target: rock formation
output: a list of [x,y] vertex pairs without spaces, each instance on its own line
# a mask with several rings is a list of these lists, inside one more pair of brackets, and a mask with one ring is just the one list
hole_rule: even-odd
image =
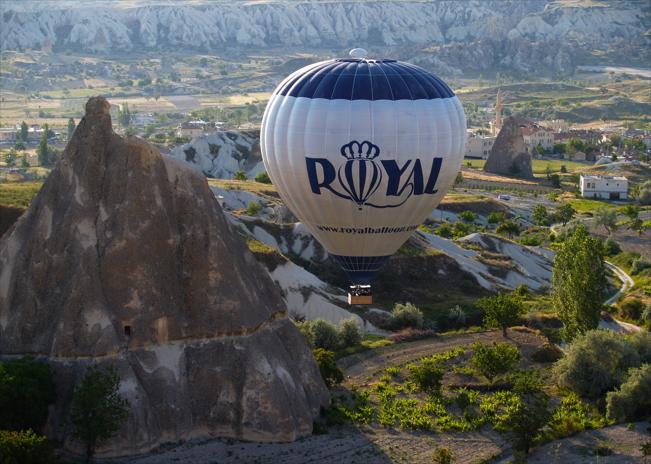
[[486,162],[484,166],[484,171],[507,176],[526,178],[533,178],[531,155],[526,149],[521,128],[513,117],[509,117],[504,119],[502,127],[497,137]]
[[263,441],[290,441],[311,432],[314,415],[328,402],[328,394],[306,342],[287,317],[279,291],[230,226],[201,173],[189,165],[162,155],[138,138],[123,139],[112,131],[108,101],[95,97],[86,104],[86,112],[66,150],[28,210],[0,240],[0,356],[31,354],[47,359],[54,368],[58,399],[48,419],[48,433],[74,452],[81,450],[63,426],[74,386],[90,363],[116,366],[122,379],[121,390],[130,403],[131,414],[117,436],[98,451],[101,457],[143,453],[162,443],[191,438],[216,436]]
[[172,151],[171,155],[175,157],[198,166],[209,177],[230,179],[236,171],[244,171],[250,179],[264,170],[260,148],[259,130],[233,131],[229,130],[210,133],[196,138]]

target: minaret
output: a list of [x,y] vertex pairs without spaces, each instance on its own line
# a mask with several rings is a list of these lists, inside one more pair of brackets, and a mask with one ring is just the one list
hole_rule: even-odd
[[495,108],[495,118],[493,126],[493,135],[497,136],[502,126],[502,116],[503,100],[502,102],[503,96],[500,88],[498,90]]

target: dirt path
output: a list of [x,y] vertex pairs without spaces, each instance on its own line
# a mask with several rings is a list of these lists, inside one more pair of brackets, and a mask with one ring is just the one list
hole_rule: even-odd
[[[559,464],[563,463],[584,464],[593,463],[614,464],[643,463],[644,459],[640,447],[651,440],[651,434],[647,430],[648,422],[637,422],[631,430],[626,423],[596,430],[586,431],[571,437],[548,443],[534,450],[527,460],[528,464]],[[595,456],[596,446],[607,445],[614,452],[609,456]],[[508,458],[503,462],[509,462]],[[647,459],[650,464],[651,459]]]
[[[424,356],[449,350],[459,346],[468,347],[476,342],[488,343],[505,341],[500,332],[494,330],[472,333],[445,335],[412,342],[391,345],[369,352],[361,353],[343,358],[338,361],[338,365],[343,369],[348,383],[360,384],[368,382],[374,375],[392,365],[401,365]],[[515,343],[521,350],[525,357],[543,344],[543,339],[531,331],[515,329],[508,329],[508,341]]]

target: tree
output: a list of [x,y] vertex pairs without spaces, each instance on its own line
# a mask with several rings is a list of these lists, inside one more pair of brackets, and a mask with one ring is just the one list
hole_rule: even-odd
[[424,316],[421,310],[411,303],[407,302],[404,304],[396,303],[392,310],[391,325],[396,329],[400,329],[408,327],[422,328],[424,323]]
[[51,370],[48,364],[30,357],[24,357],[0,363],[0,424],[0,429],[19,430],[32,429],[38,431],[43,427],[48,415],[48,405],[55,400],[55,388],[52,378]]
[[246,181],[247,179],[247,177],[243,170],[237,170],[233,175],[233,179],[235,180],[242,181]]
[[621,422],[626,421],[630,421],[641,420],[651,415],[651,364],[645,364],[638,368],[634,368],[629,371],[627,379],[618,390],[607,393],[607,415]]
[[21,159],[21,167],[24,168],[28,168],[30,167],[30,163],[28,161],[26,153],[25,155],[24,153]]
[[40,140],[37,151],[38,158],[40,166],[45,166],[49,165],[48,142],[48,133],[49,129],[47,124],[45,123],[43,133]]
[[521,356],[517,347],[508,343],[493,343],[492,346],[480,343],[475,343],[472,347],[474,351],[471,361],[474,368],[481,374],[488,379],[489,383],[493,384],[494,379],[500,375],[508,373],[516,366],[519,361]]
[[317,348],[313,350],[313,354],[319,368],[322,377],[327,387],[331,388],[342,382],[344,377],[341,369],[337,365],[332,351],[329,351],[322,348]]
[[339,344],[339,339],[336,327],[331,323],[322,319],[316,319],[310,323],[310,328],[311,338],[315,348],[322,348],[326,350],[333,351],[337,349]]
[[549,420],[551,415],[548,406],[549,397],[542,390],[525,394],[519,396],[518,401],[506,408],[503,418],[500,422],[500,427],[510,431],[513,439],[513,449],[527,455],[535,442],[540,436],[540,432]]
[[477,216],[474,212],[469,210],[462,211],[464,212],[459,213],[459,218],[466,222],[470,223],[474,222],[477,218]]
[[5,157],[5,159],[7,166],[13,166],[15,163],[17,158],[17,154],[14,148],[11,148]]
[[560,188],[561,184],[560,176],[557,174],[552,174],[550,177],[550,181],[553,187],[556,188]]
[[571,340],[578,334],[583,333],[598,326],[603,295],[606,284],[603,243],[597,238],[591,237],[584,225],[579,225],[563,242],[554,259],[552,279],[552,302],[554,307],[565,326],[566,337]]
[[505,221],[496,228],[496,232],[500,234],[504,233],[508,234],[509,238],[512,238],[514,234],[517,235],[520,233],[520,226],[516,223],[512,221]]
[[552,369],[552,376],[559,387],[569,389],[583,397],[595,400],[602,398],[606,393],[620,386],[625,379],[630,368],[638,367],[641,363],[640,353],[636,350],[636,346],[617,333],[603,330],[592,330],[575,338],[565,351],[565,356],[555,363]]
[[256,175],[254,179],[257,182],[266,184],[270,184],[272,183],[267,172],[263,171]]
[[503,222],[505,218],[505,216],[503,212],[490,212],[487,218],[489,224],[497,224]]
[[128,401],[121,396],[119,392],[120,378],[117,371],[114,367],[103,368],[93,366],[88,369],[86,374],[74,391],[71,404],[70,419],[73,429],[73,436],[85,445],[87,462],[90,462],[98,445],[112,437],[119,429],[128,416]]
[[541,204],[537,204],[534,208],[532,212],[532,218],[535,223],[542,226],[549,224],[549,215],[546,207]]
[[346,320],[342,321],[339,325],[338,335],[340,344],[343,348],[355,346],[360,344],[362,340],[362,334],[359,325],[356,320],[351,318]]
[[611,208],[603,207],[599,207],[594,213],[594,220],[596,226],[603,226],[609,235],[617,229],[617,213],[615,209]]
[[554,210],[553,219],[559,222],[564,226],[575,216],[576,210],[569,203],[565,203]]
[[72,137],[74,133],[76,126],[74,119],[72,118],[73,117],[69,118],[67,126],[67,137],[69,141]]
[[118,107],[118,121],[120,125],[124,128],[128,127],[130,125],[131,121],[131,113],[128,106],[128,103],[125,102],[122,106],[123,107]]
[[28,138],[29,128],[26,122],[22,121],[20,129],[20,139],[25,143],[26,143]]
[[507,337],[507,328],[513,326],[518,322],[521,315],[525,313],[525,308],[520,299],[515,295],[511,293],[500,293],[496,295],[482,298],[477,301],[477,306],[485,311],[484,324],[490,327],[502,328],[503,337]]

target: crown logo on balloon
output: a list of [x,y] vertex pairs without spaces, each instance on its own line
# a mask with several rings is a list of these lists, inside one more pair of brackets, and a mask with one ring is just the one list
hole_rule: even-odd
[[380,155],[380,151],[379,147],[368,141],[359,142],[355,141],[351,141],[350,143],[346,144],[341,147],[341,155],[349,160],[361,159],[362,160],[372,160],[376,158]]

